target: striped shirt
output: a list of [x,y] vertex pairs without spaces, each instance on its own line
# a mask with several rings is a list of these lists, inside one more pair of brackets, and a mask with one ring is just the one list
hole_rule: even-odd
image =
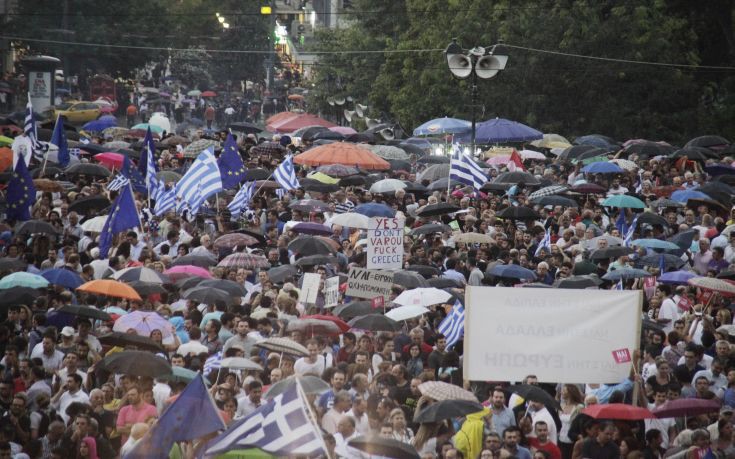
[[355,206],[355,204],[349,200],[345,200],[343,203],[337,202],[335,205],[335,213],[340,214],[349,212],[353,210]]

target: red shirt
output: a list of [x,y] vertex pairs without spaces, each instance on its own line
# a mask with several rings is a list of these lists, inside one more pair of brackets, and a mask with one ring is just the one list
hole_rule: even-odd
[[545,452],[549,454],[551,459],[562,459],[561,451],[555,444],[549,441],[541,446],[537,438],[529,438],[529,445],[535,450],[540,450]]

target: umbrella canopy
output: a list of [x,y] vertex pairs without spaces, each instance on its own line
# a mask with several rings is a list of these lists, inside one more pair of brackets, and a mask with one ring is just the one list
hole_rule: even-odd
[[257,239],[249,235],[241,233],[231,233],[218,237],[214,242],[214,246],[217,248],[233,248],[237,246],[243,246],[256,245],[260,242]]
[[336,125],[313,114],[302,113],[273,122],[268,122],[266,128],[268,131],[282,133],[290,133],[304,127],[311,126],[322,126],[328,128],[337,126]]
[[58,285],[71,289],[76,289],[85,282],[81,278],[77,273],[67,269],[60,269],[48,269],[41,272],[41,276],[51,284]]
[[161,284],[170,283],[170,279],[165,275],[158,272],[152,269],[144,267],[131,267],[118,271],[113,274],[112,278],[119,281],[125,282],[138,281]]
[[387,205],[378,203],[365,203],[357,206],[353,211],[359,214],[364,215],[368,217],[388,217],[390,218],[395,217],[395,210]]
[[653,254],[642,257],[636,261],[636,267],[651,267],[658,268],[661,264],[661,260],[663,257],[663,262],[666,270],[675,269],[679,269],[687,263],[676,255],[668,254]]
[[159,330],[162,334],[164,338],[172,336],[173,330],[173,325],[166,319],[155,312],[147,311],[134,311],[118,318],[113,326],[113,331],[127,333],[132,328],[139,336],[150,337],[152,331]]
[[349,325],[354,329],[357,329],[371,331],[396,331],[400,329],[400,323],[380,314],[367,314],[369,315],[359,316],[349,321]]
[[689,280],[699,276],[695,273],[690,271],[670,271],[659,276],[656,280],[660,283],[667,284],[687,284]]
[[98,337],[101,344],[111,346],[117,346],[125,348],[134,347],[141,350],[147,350],[155,352],[166,352],[161,345],[147,336],[141,336],[129,333],[111,332]]
[[488,234],[480,233],[462,233],[454,236],[454,241],[458,243],[472,243],[479,244],[483,243],[490,244],[495,242],[494,238]]
[[538,386],[526,384],[517,384],[508,387],[506,390],[511,393],[515,393],[517,394],[527,401],[533,401],[544,404],[546,406],[552,408],[559,409],[560,407],[559,403],[547,392]]
[[232,302],[230,294],[227,291],[216,288],[204,286],[199,285],[187,290],[182,293],[183,298],[194,300],[200,303],[209,304],[213,304],[217,303],[228,304]]
[[196,285],[199,287],[208,287],[221,290],[226,292],[230,295],[234,297],[244,297],[246,293],[245,287],[240,283],[225,279],[213,279],[209,280],[204,280]]
[[56,230],[50,223],[40,220],[29,220],[24,222],[17,225],[14,231],[16,235],[44,234],[54,235],[58,234]]
[[605,274],[601,279],[613,281],[618,281],[622,279],[631,279],[649,277],[652,275],[649,272],[641,269],[629,268],[622,268],[613,270]]
[[407,184],[401,180],[395,179],[386,179],[375,182],[370,188],[370,192],[373,193],[383,194],[384,193],[395,193],[397,190],[406,188]]
[[609,404],[598,404],[586,407],[580,412],[596,419],[606,419],[615,420],[636,421],[646,419],[650,419],[655,417],[648,409],[622,403],[611,403]]
[[418,163],[433,164],[449,164],[451,160],[449,157],[445,156],[433,155],[423,156],[417,160]]
[[546,196],[542,197],[532,200],[533,203],[543,206],[550,206],[573,207],[579,207],[579,203],[572,199],[556,195],[551,196]]
[[667,220],[663,216],[647,211],[637,215],[637,220],[638,224],[648,224],[652,226],[659,225],[665,227],[669,227]]
[[676,250],[680,249],[678,245],[672,242],[658,239],[638,239],[631,242],[633,246],[666,251]]
[[67,176],[76,176],[83,175],[95,177],[107,177],[111,176],[111,172],[106,168],[98,164],[86,163],[79,163],[71,166],[67,168],[65,172]]
[[499,175],[490,183],[499,184],[520,184],[522,183],[526,185],[540,185],[540,181],[533,175],[529,173],[525,172],[517,171],[512,172],[507,172]]
[[216,145],[215,141],[208,139],[200,139],[193,142],[185,147],[183,153],[184,157],[191,158],[197,157],[200,152],[208,148]]
[[[424,276],[418,272],[414,272],[410,269],[405,271],[398,271],[394,273],[393,283],[407,289],[411,289],[421,287],[429,287],[428,283]],[[427,273],[427,278],[439,273]],[[416,268],[416,266],[409,266],[409,268]]]
[[100,363],[101,367],[115,373],[143,377],[159,377],[165,375],[171,374],[172,370],[171,365],[163,358],[155,355],[149,352],[139,351],[125,351],[106,356]]
[[416,288],[404,291],[397,297],[393,301],[393,303],[406,306],[410,305],[415,306],[427,306],[444,303],[450,299],[452,295],[446,291],[431,287],[427,288]]
[[461,134],[469,132],[471,129],[471,122],[459,119],[445,117],[431,120],[426,122],[414,129],[413,134],[415,136],[428,136],[448,134]]
[[619,149],[620,145],[613,139],[609,137],[603,135],[597,134],[591,134],[575,138],[573,143],[579,145],[589,145],[604,149],[610,151],[614,151]]
[[368,300],[360,300],[345,304],[340,305],[334,308],[332,312],[335,315],[346,320],[376,312],[372,306],[372,302]]
[[408,320],[417,317],[419,317],[430,312],[427,308],[423,306],[411,305],[405,305],[407,306],[402,306],[392,309],[384,315],[389,318],[398,322]]
[[267,258],[263,256],[255,255],[241,252],[231,254],[226,257],[216,265],[220,267],[233,268],[271,268]]
[[311,337],[316,335],[333,336],[339,335],[342,331],[338,325],[331,321],[316,319],[312,319],[300,318],[289,322],[286,329],[287,332],[300,331],[305,335]]
[[409,159],[409,155],[402,149],[398,147],[389,145],[365,145],[366,149],[367,148],[380,157],[387,160],[405,160]]
[[298,382],[306,395],[318,395],[328,391],[331,388],[329,384],[316,376],[308,375],[304,375],[302,376],[291,376],[272,385],[264,395],[265,399],[271,399],[284,392],[290,387]]
[[[475,139],[477,143],[484,144],[492,144],[514,142],[525,142],[535,140],[539,140],[543,138],[543,133],[521,123],[500,118],[496,118],[484,122],[478,123],[476,127],[476,132]],[[469,140],[468,133],[458,136],[463,140]]]
[[494,276],[508,278],[523,280],[535,280],[536,276],[534,272],[530,270],[514,264],[505,265],[499,264],[492,267],[488,273]]
[[297,356],[309,356],[308,350],[304,346],[289,338],[279,337],[270,337],[255,344],[255,346],[269,351],[287,354]]
[[40,288],[44,288],[48,286],[50,282],[45,278],[39,275],[25,272],[18,272],[7,275],[0,280],[0,289],[7,289],[19,287],[34,288],[32,289]]
[[269,269],[267,273],[270,280],[275,283],[280,283],[285,282],[288,278],[296,276],[298,273],[298,267],[289,264],[276,267]]
[[590,258],[592,260],[600,260],[612,258],[617,258],[624,255],[627,255],[633,252],[633,250],[627,247],[616,245],[614,246],[610,246],[600,249],[595,250],[591,253]]
[[310,199],[303,199],[301,200],[293,201],[289,206],[290,209],[297,210],[304,212],[325,212],[331,210],[331,205],[320,200]]
[[561,185],[553,185],[544,187],[528,195],[529,200],[534,200],[543,197],[547,196],[556,195],[568,191],[568,187]]
[[95,320],[108,321],[112,320],[112,317],[107,313],[94,307],[76,304],[67,304],[69,305],[64,305],[56,311],[76,316],[91,318]]
[[500,212],[496,213],[496,217],[514,220],[532,220],[539,219],[540,215],[535,211],[529,207],[521,206],[511,206],[504,209],[503,208]]
[[157,294],[164,293],[167,291],[160,283],[156,283],[139,281],[131,281],[127,283],[137,292],[143,297],[153,294]]
[[580,289],[597,288],[602,283],[596,274],[583,274],[572,276],[555,281],[553,287],[563,289]]
[[317,170],[332,177],[345,177],[358,174],[360,172],[357,168],[340,164],[330,164],[328,165],[320,166]]
[[133,288],[126,284],[118,281],[105,279],[96,280],[90,281],[78,287],[77,290],[80,291],[102,295],[112,297],[141,301],[142,300],[138,293]]
[[238,370],[252,370],[263,371],[262,366],[251,360],[243,357],[228,357],[230,358],[225,358],[220,361],[220,366],[223,368],[230,368]]
[[212,277],[208,270],[200,267],[189,265],[185,265],[183,266],[175,266],[163,272],[168,276],[171,280],[176,281],[180,279],[194,276],[207,279],[211,279]]
[[302,222],[295,225],[290,230],[299,234],[318,235],[329,236],[333,234],[331,228],[325,225],[313,222]]
[[369,217],[359,213],[351,212],[336,215],[329,220],[329,223],[334,226],[335,225],[352,228],[367,229],[369,224]]
[[298,266],[312,266],[328,264],[337,262],[337,258],[333,256],[327,255],[312,255],[308,256],[301,257],[294,263]]
[[125,156],[121,154],[112,152],[104,152],[106,153],[101,153],[94,156],[94,159],[104,166],[110,169],[120,170],[122,167],[125,160]]
[[464,400],[444,400],[430,404],[414,415],[414,423],[420,423],[437,422],[456,417],[460,417],[481,411],[485,408],[479,402]]
[[189,254],[184,256],[178,257],[172,264],[172,266],[181,266],[188,265],[195,266],[203,268],[208,268],[217,264],[217,258],[212,254]]
[[429,223],[421,226],[417,228],[413,228],[408,234],[412,236],[417,235],[421,235],[437,233],[441,233],[447,231],[452,231],[450,226],[439,223]]
[[419,209],[416,213],[417,216],[422,217],[427,217],[450,214],[458,211],[461,209],[459,207],[452,204],[443,202],[438,202],[440,203],[426,205]]
[[408,443],[390,438],[374,436],[359,436],[348,441],[349,446],[372,456],[401,459],[421,459],[413,446]]
[[440,381],[427,381],[417,386],[422,395],[426,396],[438,401],[451,400],[464,400],[479,403],[479,401],[473,393],[456,385]]
[[75,200],[69,205],[68,212],[76,212],[85,215],[93,213],[97,213],[109,207],[111,203],[105,196],[90,196]]
[[717,400],[712,400],[692,398],[680,398],[682,399],[668,400],[663,405],[652,408],[651,413],[657,418],[667,418],[693,416],[717,412],[721,409],[721,403]]
[[593,183],[580,183],[572,186],[571,191],[584,194],[603,194],[607,192],[606,188],[600,185]]
[[288,245],[288,249],[302,256],[317,255],[336,255],[336,250],[329,244],[323,240],[315,237],[303,236],[299,236]]
[[735,284],[726,281],[721,279],[705,277],[696,277],[688,280],[688,284],[697,287],[701,289],[713,291],[729,295],[735,295]]
[[330,144],[318,146],[294,157],[294,162],[297,164],[315,166],[334,164],[339,164],[356,167],[366,170],[386,170],[390,169],[390,164],[379,156],[367,149],[350,143],[342,142],[336,142]]
[[725,147],[730,145],[730,142],[726,138],[716,135],[707,135],[703,136],[697,137],[688,141],[685,147],[704,147],[708,148],[717,147]]
[[601,203],[602,206],[622,208],[626,208],[645,209],[646,207],[645,203],[639,199],[635,197],[627,195],[615,195],[607,198]]
[[582,168],[582,172],[590,174],[614,174],[625,173],[624,169],[616,164],[609,162],[604,162],[594,162]]

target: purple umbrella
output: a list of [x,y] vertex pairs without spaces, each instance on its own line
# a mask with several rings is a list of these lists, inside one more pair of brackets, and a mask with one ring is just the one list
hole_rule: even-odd
[[658,282],[666,284],[687,284],[688,280],[695,277],[700,277],[695,273],[687,271],[682,271],[673,271],[665,273],[658,278]]
[[333,231],[328,227],[324,225],[318,223],[308,222],[302,222],[304,223],[299,223],[290,229],[297,233],[303,234],[316,235],[321,235],[328,236],[332,235]]

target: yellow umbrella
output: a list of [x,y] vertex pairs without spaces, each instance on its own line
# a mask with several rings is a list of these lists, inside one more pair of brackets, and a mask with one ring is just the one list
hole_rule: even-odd
[[544,134],[542,139],[531,142],[531,145],[542,148],[566,148],[572,145],[565,137],[557,134]]
[[320,182],[326,184],[336,184],[340,181],[338,180],[340,179],[334,178],[321,172],[315,172],[309,175],[306,177]]
[[0,146],[11,146],[13,143],[13,139],[5,136],[0,136]]
[[500,156],[510,156],[515,148],[512,147],[492,147],[484,152],[483,151],[483,155],[485,159],[489,159],[493,157]]

